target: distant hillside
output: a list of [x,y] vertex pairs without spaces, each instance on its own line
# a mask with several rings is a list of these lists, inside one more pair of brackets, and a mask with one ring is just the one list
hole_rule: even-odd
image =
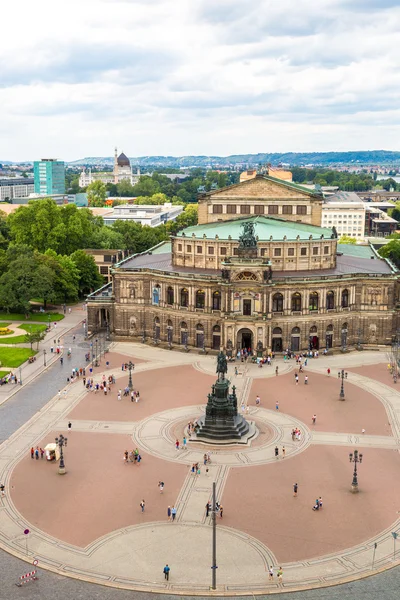
[[[232,155],[226,157],[212,156],[183,156],[179,157],[167,156],[151,156],[131,157],[130,159],[133,165],[147,166],[174,167],[232,167],[239,166],[243,167],[269,163],[276,165],[282,163],[295,166],[313,165],[317,166],[340,165],[371,165],[400,164],[400,152],[394,151],[374,150],[369,151],[296,153],[268,153]],[[98,165],[113,164],[113,157],[89,157],[68,163],[72,166],[85,165]]]

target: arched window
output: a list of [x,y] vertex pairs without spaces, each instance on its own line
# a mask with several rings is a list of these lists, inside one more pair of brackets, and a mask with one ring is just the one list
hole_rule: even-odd
[[212,309],[215,310],[220,310],[221,308],[221,295],[219,291],[214,291],[212,295]]
[[167,322],[167,340],[170,345],[172,343],[173,335],[173,327],[172,320],[168,319]]
[[196,292],[195,307],[199,309],[204,309],[205,305],[205,293],[203,290],[199,290]]
[[181,332],[181,344],[187,346],[188,342],[188,334],[187,323],[185,322],[181,322],[180,328]]
[[292,295],[291,302],[291,310],[294,311],[301,311],[302,309],[301,294],[299,293],[295,293]]
[[160,338],[160,321],[159,317],[155,317],[154,322],[154,338],[155,340],[159,340]]
[[300,335],[300,328],[298,327],[294,327],[292,330],[291,334],[294,335]]
[[310,335],[315,335],[317,332],[317,328],[316,326],[312,326],[310,329]]
[[153,289],[152,302],[155,305],[159,305],[160,299],[160,287],[157,283],[157,285],[155,285]]
[[326,297],[326,306],[327,310],[333,310],[335,306],[335,296],[333,291],[328,291]]
[[215,325],[213,328],[213,332],[216,333],[220,333],[221,329],[219,325]]
[[187,289],[186,288],[182,288],[180,294],[180,305],[183,307],[188,307],[189,297],[189,293]]
[[327,350],[331,349],[333,346],[333,325],[331,324],[327,326],[326,333],[326,346]]
[[280,293],[275,293],[272,299],[272,312],[283,312],[283,295]]
[[272,334],[273,335],[282,335],[282,329],[278,327],[277,327],[273,329]]
[[167,304],[169,305],[173,305],[174,303],[174,290],[170,285],[167,289]]
[[311,292],[309,296],[309,310],[318,310],[319,302],[319,296],[317,292]]
[[349,305],[349,293],[347,289],[345,289],[342,291],[341,298],[341,304],[342,308],[347,308]]

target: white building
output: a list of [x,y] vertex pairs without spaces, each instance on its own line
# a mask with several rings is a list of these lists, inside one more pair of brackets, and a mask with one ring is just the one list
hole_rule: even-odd
[[27,197],[34,192],[34,178],[14,178],[0,178],[0,201],[10,201],[16,198],[22,198]]
[[122,220],[135,222],[152,227],[156,227],[169,221],[174,220],[183,212],[184,207],[180,205],[173,205],[170,203],[166,203],[162,205],[136,205],[130,204],[117,206],[113,209],[112,214],[103,215],[104,224],[111,225],[117,221]]
[[79,180],[79,186],[83,188],[91,184],[92,182],[100,180],[105,184],[110,183],[117,184],[124,180],[128,180],[131,185],[138,183],[140,176],[140,169],[138,168],[136,174],[133,174],[130,162],[127,156],[123,152],[118,156],[117,148],[115,148],[114,164],[113,171],[105,172],[92,172],[90,168],[86,171],[83,167]]
[[321,226],[329,228],[335,227],[339,237],[346,235],[360,239],[364,239],[365,233],[366,211],[366,204],[353,192],[344,192],[340,191],[324,200],[322,208]]

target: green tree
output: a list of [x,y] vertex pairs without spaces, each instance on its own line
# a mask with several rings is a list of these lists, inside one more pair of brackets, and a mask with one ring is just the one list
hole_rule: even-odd
[[53,281],[53,276],[51,270],[45,265],[39,264],[35,256],[21,257],[9,263],[9,269],[0,278],[0,304],[5,310],[9,311],[14,310],[29,313],[31,309],[30,300],[35,297],[46,298],[51,292]]
[[190,204],[185,206],[185,210],[177,217],[175,221],[169,221],[166,226],[168,232],[174,235],[179,231],[184,228],[196,225],[198,222],[198,204]]
[[9,226],[7,220],[7,216],[5,212],[0,210],[0,248],[5,249],[7,248],[10,240],[10,235]]
[[339,240],[338,243],[341,244],[348,244],[352,245],[357,243],[357,238],[352,237],[347,235],[342,235]]
[[395,219],[395,220],[400,221],[400,202],[396,202],[393,209],[389,209],[388,212],[389,216],[390,216]]
[[117,184],[117,195],[123,197],[131,197],[135,196],[134,187],[130,182],[130,181],[126,179]]
[[49,267],[53,273],[52,291],[47,300],[55,303],[62,302],[76,301],[78,299],[79,283],[79,272],[73,260],[69,256],[57,255],[53,250],[47,250],[44,254],[39,256],[38,260]]
[[57,206],[54,200],[50,199],[45,199],[41,200],[32,200],[27,205],[19,207],[14,213],[10,214],[7,220],[10,230],[11,239],[17,244],[25,244],[43,252],[49,248],[56,250],[64,245],[66,238],[66,233],[61,214],[61,207]]
[[87,188],[87,193],[89,205],[93,207],[100,207],[104,206],[105,201],[106,197],[106,187],[104,183],[100,180],[96,180],[91,183]]
[[400,265],[400,241],[395,239],[390,241],[378,250],[379,255],[384,258],[388,258],[394,262],[398,268]]
[[135,199],[135,204],[142,205],[148,204],[151,205],[162,205],[167,202],[169,201],[165,194],[161,193],[157,193],[150,196],[140,196]]
[[147,176],[141,176],[138,183],[133,187],[133,196],[152,196],[160,191],[160,184],[151,177]]
[[99,272],[93,257],[81,250],[76,250],[70,257],[74,263],[79,273],[79,296],[83,297],[94,290],[100,287],[104,282]]

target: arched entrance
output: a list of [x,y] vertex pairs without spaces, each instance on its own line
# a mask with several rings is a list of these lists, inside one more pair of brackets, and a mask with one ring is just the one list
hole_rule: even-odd
[[221,329],[219,325],[215,325],[213,328],[212,335],[212,348],[215,350],[219,350],[221,345]]
[[237,349],[240,350],[243,348],[249,349],[253,349],[253,334],[251,330],[246,328],[245,328],[238,330],[237,337]]
[[300,328],[298,327],[294,327],[291,332],[291,351],[294,352],[298,352],[300,349]]
[[159,341],[160,339],[160,330],[161,332],[160,325],[160,321],[159,317],[155,317],[154,322],[154,339],[155,341]]
[[272,352],[282,352],[283,347],[282,338],[282,329],[278,327],[277,327],[273,329],[272,334]]
[[309,340],[309,350],[319,350],[319,339],[317,335],[317,327],[313,325],[310,329]]
[[204,327],[202,324],[198,323],[196,326],[196,347],[199,348],[203,348],[205,339],[204,338]]
[[110,325],[110,314],[109,310],[105,308],[102,308],[98,311],[97,316],[97,329],[106,329],[108,324],[109,327]]
[[326,349],[328,350],[332,348],[333,346],[333,325],[331,324],[332,325],[328,325],[326,332]]

